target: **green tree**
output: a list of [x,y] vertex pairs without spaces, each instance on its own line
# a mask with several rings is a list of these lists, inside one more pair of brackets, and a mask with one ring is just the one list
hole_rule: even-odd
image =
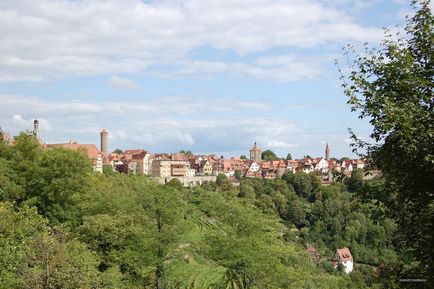
[[118,148],[114,150],[113,153],[120,154],[121,154],[124,152],[120,149]]
[[261,157],[262,155],[262,160],[278,160],[279,158],[273,151],[269,150],[266,150],[262,152]]
[[192,151],[188,150],[182,150],[178,152],[187,156],[193,156],[193,155]]
[[341,76],[344,82],[343,87],[353,111],[360,111],[360,118],[367,118],[374,127],[370,136],[376,143],[370,144],[353,136],[355,140],[354,146],[366,148],[368,158],[383,172],[389,192],[396,192],[396,196],[390,195],[386,201],[390,213],[394,217],[405,236],[407,246],[421,263],[421,270],[430,281],[431,287],[434,282],[434,251],[431,246],[434,242],[434,190],[434,98],[433,94],[434,84],[434,21],[428,0],[412,1],[415,14],[408,20],[405,30],[405,35],[399,35],[397,40],[391,33],[387,34],[379,49],[366,50],[366,55],[351,55],[350,49],[348,53],[351,63],[349,76]]
[[292,156],[291,153],[288,153],[286,159],[287,160],[292,160]]
[[241,154],[240,159],[247,160],[248,159],[246,155],[242,155]]

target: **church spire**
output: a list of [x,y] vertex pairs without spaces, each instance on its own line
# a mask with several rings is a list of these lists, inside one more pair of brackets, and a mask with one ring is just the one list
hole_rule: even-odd
[[325,153],[325,158],[328,162],[330,159],[330,148],[328,143],[326,144]]

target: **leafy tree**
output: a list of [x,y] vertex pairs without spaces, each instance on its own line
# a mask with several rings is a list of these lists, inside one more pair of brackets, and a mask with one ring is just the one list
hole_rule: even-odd
[[286,159],[287,160],[292,160],[292,155],[289,153],[288,152]]
[[434,86],[434,22],[429,0],[412,1],[415,14],[408,20],[405,30],[405,35],[399,35],[397,40],[391,33],[387,34],[379,49],[366,49],[366,55],[355,55],[350,67],[351,71],[348,77],[343,76],[343,87],[353,111],[360,111],[360,118],[367,118],[374,127],[370,136],[376,143],[370,144],[353,136],[356,141],[354,146],[366,148],[368,158],[383,172],[389,192],[396,192],[396,197],[384,200],[389,208],[390,215],[394,217],[405,236],[407,246],[411,249],[414,255],[421,263],[421,270],[429,280],[432,287],[434,283],[434,251],[431,246],[434,242],[434,225],[433,221],[434,211],[434,100],[433,92]]
[[118,148],[114,150],[113,153],[120,154],[121,154],[124,152],[120,149]]
[[277,156],[273,151],[269,150],[266,150],[262,152],[261,157],[262,155],[262,160],[279,160],[279,156],[278,158]]
[[183,154],[187,156],[193,156],[193,153],[189,150],[182,150],[178,152],[182,154]]
[[241,180],[242,176],[242,172],[240,170],[236,170],[234,174],[234,175],[237,180]]
[[241,154],[240,159],[247,160],[248,159],[246,155],[242,155]]

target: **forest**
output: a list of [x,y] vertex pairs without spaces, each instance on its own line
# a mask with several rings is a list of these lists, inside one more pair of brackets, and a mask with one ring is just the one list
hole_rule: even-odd
[[[275,180],[242,178],[239,186],[233,186],[225,175],[219,175],[217,181],[186,189],[175,179],[164,185],[157,185],[151,178],[117,173],[95,174],[84,151],[72,151],[59,148],[43,149],[35,137],[23,133],[15,138],[15,145],[0,144],[0,288],[398,288],[401,276],[409,276],[418,269],[418,264],[400,243],[400,234],[393,219],[387,217],[387,207],[374,197],[385,193],[384,181],[380,178],[367,181],[363,180],[363,172],[357,171],[350,177],[327,186],[321,186],[319,179],[315,174],[287,173]],[[355,260],[355,270],[346,275],[340,267],[335,268],[330,261],[336,248],[349,247]],[[321,261],[315,261],[305,251],[307,244],[315,246],[321,254]]]

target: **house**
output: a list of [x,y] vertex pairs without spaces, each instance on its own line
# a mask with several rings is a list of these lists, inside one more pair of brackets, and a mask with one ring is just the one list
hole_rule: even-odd
[[149,153],[148,152],[143,150],[142,152],[135,154],[132,155],[132,159],[136,162],[138,166],[137,169],[137,174],[142,175],[150,175],[151,171],[152,161],[153,161]]
[[343,247],[345,248],[337,249],[335,254],[332,258],[331,260],[332,262],[335,266],[336,267],[340,264],[344,267],[345,273],[349,273],[353,271],[354,261],[352,255],[350,251],[347,247]]
[[288,172],[292,172],[294,175],[297,171],[297,169],[299,165],[299,162],[295,160],[288,160],[287,162],[286,171]]
[[308,158],[306,157],[299,161],[300,167],[299,165],[299,169],[305,173],[309,173],[314,171],[314,167],[310,158]]
[[321,258],[321,257],[319,253],[316,248],[310,245],[308,245],[305,251],[307,252],[316,263],[319,263]]
[[152,163],[152,176],[157,177],[167,177],[171,176],[171,160],[165,155],[156,155],[155,159]]
[[211,162],[208,160],[202,160],[199,165],[198,170],[199,173],[203,175],[212,175],[213,171],[213,168]]
[[247,161],[246,163],[247,169],[244,174],[245,177],[254,177],[252,178],[260,177],[262,176],[262,172],[260,170],[260,166],[257,162],[253,161]]
[[72,141],[68,143],[58,144],[48,144],[44,146],[47,148],[62,147],[62,148],[74,150],[83,150],[86,152],[89,159],[92,160],[93,166],[94,171],[102,173],[103,169],[103,161],[102,154],[94,144],[80,144],[76,141]]
[[315,172],[316,171],[320,171],[323,173],[327,173],[329,168],[329,164],[327,160],[321,157],[311,160],[314,167]]
[[354,167],[355,165],[353,160],[343,160],[341,164],[341,172],[346,175],[351,175],[351,174],[354,169]]

